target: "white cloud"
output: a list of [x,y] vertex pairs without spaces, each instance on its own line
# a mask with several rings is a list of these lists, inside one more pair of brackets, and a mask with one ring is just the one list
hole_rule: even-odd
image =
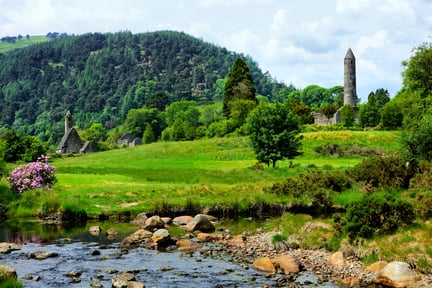
[[53,31],[77,34],[89,32],[114,32],[124,30],[129,30],[135,33],[167,29],[183,31],[201,39],[240,53],[249,54],[260,66],[264,71],[268,71],[277,79],[301,87],[311,84],[316,84],[328,87],[343,84],[343,58],[347,49],[351,47],[357,59],[357,84],[360,96],[378,88],[386,88],[393,95],[401,86],[401,61],[410,58],[411,49],[425,41],[431,41],[432,32],[432,0],[384,0],[380,1],[366,0],[292,0],[288,1],[266,0],[212,0],[192,1],[163,0],[155,1],[125,0],[121,1],[113,0],[0,0],[0,37],[19,34],[42,35]]

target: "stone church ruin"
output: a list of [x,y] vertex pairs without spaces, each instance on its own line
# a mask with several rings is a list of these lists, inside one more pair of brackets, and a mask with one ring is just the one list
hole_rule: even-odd
[[57,148],[56,153],[59,154],[68,154],[85,153],[96,152],[98,148],[90,141],[83,142],[78,134],[76,130],[73,126],[72,118],[72,114],[68,111],[65,117],[65,132],[63,137],[60,143]]
[[[355,57],[350,47],[345,55],[344,62],[344,98],[343,96],[344,103],[342,104],[352,106],[357,113],[357,106],[356,106],[359,101],[356,90],[356,76]],[[333,116],[334,117],[329,118],[325,115],[321,113],[313,112],[312,115],[314,119],[315,124],[325,125],[332,124],[336,124],[341,122],[340,112],[340,108]]]

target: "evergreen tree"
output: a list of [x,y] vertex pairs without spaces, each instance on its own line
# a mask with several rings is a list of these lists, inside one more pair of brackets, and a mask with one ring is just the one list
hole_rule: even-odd
[[230,117],[230,113],[231,107],[232,102],[239,100],[251,100],[257,102],[256,97],[256,92],[252,77],[248,67],[245,61],[241,58],[237,58],[228,74],[224,89],[223,114],[228,118]]

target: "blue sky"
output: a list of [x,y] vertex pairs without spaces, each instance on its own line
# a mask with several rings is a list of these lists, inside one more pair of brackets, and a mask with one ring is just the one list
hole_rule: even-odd
[[89,32],[106,32],[129,31],[136,33],[163,30],[181,31],[236,52],[250,55],[259,65],[263,72],[269,71],[271,75],[279,81],[302,88],[312,84],[328,87],[343,85],[343,59],[348,48],[352,49],[356,57],[358,96],[365,102],[370,91],[380,88],[388,89],[392,97],[401,87],[402,61],[410,58],[413,48],[425,42],[431,42],[432,30],[432,1],[428,0],[242,0],[79,0],[0,0],[0,37],[16,35],[44,35],[49,32],[65,32],[69,34],[81,34]]

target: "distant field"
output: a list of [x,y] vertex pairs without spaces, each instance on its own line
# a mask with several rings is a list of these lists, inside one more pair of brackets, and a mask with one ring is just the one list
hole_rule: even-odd
[[85,208],[89,214],[117,212],[124,210],[135,211],[147,211],[166,204],[184,206],[189,202],[208,207],[217,204],[232,204],[245,205],[264,199],[269,202],[283,203],[293,200],[265,193],[266,188],[312,166],[331,166],[338,169],[344,169],[362,161],[362,157],[351,157],[341,158],[320,156],[313,150],[317,146],[331,142],[337,144],[350,143],[360,143],[369,147],[381,147],[387,154],[398,149],[398,132],[363,132],[337,131],[335,132],[313,132],[304,134],[303,147],[304,154],[291,161],[287,160],[278,162],[276,169],[266,167],[262,170],[250,169],[256,162],[254,154],[248,143],[248,138],[220,138],[181,142],[161,142],[130,148],[121,149],[53,160],[53,164],[58,170],[57,176],[59,181],[49,196],[55,195],[60,203],[67,203]]
[[15,49],[19,48],[23,48],[34,44],[45,42],[50,40],[48,37],[44,36],[30,36],[30,40],[25,37],[24,37],[20,40],[16,40],[16,43],[9,43],[1,41],[0,42],[0,53],[2,53]]

